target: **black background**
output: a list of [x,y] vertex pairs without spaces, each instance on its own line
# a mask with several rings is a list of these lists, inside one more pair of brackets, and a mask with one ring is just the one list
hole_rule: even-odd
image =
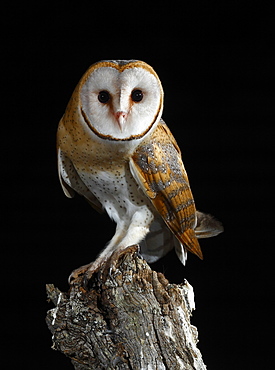
[[199,346],[208,369],[270,369],[273,355],[268,346],[273,340],[272,334],[274,294],[273,281],[273,179],[274,73],[274,23],[271,6],[260,3],[192,1],[179,3],[121,2],[82,2],[39,2],[12,6],[3,13],[3,59],[7,59],[7,67],[2,71],[3,83],[2,118],[2,145],[4,160],[2,165],[3,187],[2,198],[7,225],[3,229],[2,279],[4,312],[9,328],[5,343],[5,354],[11,369],[19,365],[42,369],[71,369],[70,361],[51,349],[51,335],[44,321],[46,311],[53,307],[46,302],[45,283],[53,283],[63,291],[68,290],[67,277],[73,269],[94,259],[99,251],[112,236],[115,227],[106,215],[98,216],[80,196],[70,200],[65,197],[59,184],[56,165],[55,136],[58,123],[75,86],[89,65],[101,59],[141,59],[153,66],[162,81],[165,93],[164,118],[180,145],[198,210],[213,214],[224,223],[225,233],[215,238],[201,241],[204,262],[189,254],[186,267],[182,266],[172,252],[153,267],[163,272],[170,281],[180,283],[185,277],[195,289],[196,310],[191,321],[199,330]]

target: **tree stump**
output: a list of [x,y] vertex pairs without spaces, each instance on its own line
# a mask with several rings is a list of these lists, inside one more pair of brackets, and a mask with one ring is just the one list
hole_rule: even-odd
[[152,271],[147,262],[138,255],[136,247],[129,247],[112,262],[112,268],[107,264],[97,273],[93,275],[87,287],[80,278],[74,281],[68,293],[63,293],[51,283],[47,285],[48,298],[54,303],[55,307],[47,312],[46,322],[52,334],[53,348],[58,350],[70,358],[75,370],[124,369],[138,370],[155,369],[206,369],[200,352],[196,346],[198,340],[197,330],[190,322],[191,311],[195,308],[193,290],[187,281],[180,285],[170,284],[163,274]]

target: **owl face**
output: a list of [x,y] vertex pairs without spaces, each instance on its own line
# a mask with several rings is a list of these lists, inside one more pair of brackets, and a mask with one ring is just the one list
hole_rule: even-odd
[[163,105],[163,91],[159,78],[153,69],[145,63],[140,61],[104,61],[95,64],[87,71],[80,82],[79,91],[79,96],[82,116],[89,127],[96,135],[102,138],[112,140],[134,140],[143,137],[159,120],[161,116]]

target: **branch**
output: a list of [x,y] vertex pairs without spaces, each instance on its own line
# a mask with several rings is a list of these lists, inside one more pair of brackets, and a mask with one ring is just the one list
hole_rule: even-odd
[[196,346],[197,341],[197,329],[189,323],[192,309],[194,309],[193,290],[187,281],[183,284],[177,285],[169,283],[163,274],[152,271],[146,262],[138,256],[137,247],[130,247],[119,255],[116,261],[112,261],[112,270],[106,264],[101,271],[93,276],[89,282],[88,287],[84,288],[83,281],[76,280],[67,293],[63,293],[51,284],[47,285],[48,298],[57,306],[47,312],[46,322],[53,336],[53,348],[59,350],[71,359],[73,365],[76,370],[115,369],[192,369],[201,370],[206,369],[200,352]]

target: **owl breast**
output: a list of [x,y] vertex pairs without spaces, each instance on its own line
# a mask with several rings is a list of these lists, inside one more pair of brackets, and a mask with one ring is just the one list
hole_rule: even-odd
[[[150,201],[138,186],[130,171],[129,164],[129,157],[139,144],[141,140],[130,141],[126,142],[109,142],[108,147],[105,140],[99,139],[92,135],[88,129],[84,127],[78,127],[78,131],[73,128],[69,133],[61,121],[59,128],[58,136],[61,149],[65,156],[69,158],[81,181],[96,198],[109,215],[118,225],[125,224],[125,230],[135,219],[135,224],[143,225],[149,228],[149,226],[153,219],[154,208]],[[77,192],[84,195],[81,187],[77,184],[68,183]],[[71,178],[75,176],[72,174],[67,177]]]
[[117,224],[131,219],[137,212],[141,213],[140,224],[149,225],[153,219],[153,207],[151,203],[141,190],[138,189],[137,184],[130,171],[128,163],[123,161],[120,163],[109,161],[108,160],[103,169],[96,168],[99,166],[92,166],[86,170],[83,168],[76,168],[80,178],[94,196],[96,197],[108,214]]

